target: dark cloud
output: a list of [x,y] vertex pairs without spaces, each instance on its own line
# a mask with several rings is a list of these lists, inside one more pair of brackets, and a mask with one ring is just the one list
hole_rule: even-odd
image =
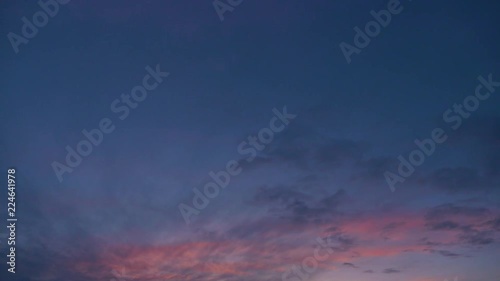
[[390,223],[386,225],[381,229],[384,231],[391,231],[396,229],[405,225],[405,222],[392,222],[394,223]]
[[346,190],[340,189],[330,195],[320,198],[316,196],[299,190],[299,186],[292,185],[288,186],[282,185],[274,187],[263,187],[259,188],[255,195],[251,204],[266,205],[270,211],[279,215],[279,217],[299,223],[313,222],[318,223],[322,222],[327,215],[330,218],[338,213],[339,208],[347,198]]
[[424,245],[433,247],[436,246],[442,245],[442,243],[434,242],[435,241],[430,241],[428,237],[424,237],[419,240],[420,243]]
[[280,185],[281,186],[269,187],[260,187],[257,191],[253,198],[253,202],[257,204],[274,204],[272,203],[286,204],[291,202],[295,200],[301,199],[305,200],[307,199],[311,199],[311,196],[301,191],[297,191],[298,187],[294,186],[290,186]]
[[465,167],[459,167],[457,168],[441,168],[434,171],[426,178],[422,179],[423,183],[428,184],[442,190],[453,193],[454,192],[470,192],[487,191],[495,188],[496,183],[489,177],[480,174],[479,170],[477,169]]
[[314,174],[310,174],[310,175],[305,176],[297,181],[297,183],[301,184],[305,184],[317,182],[319,180],[319,176]]
[[[443,174],[444,182],[436,182],[436,184],[443,184],[445,188],[450,188],[450,184],[446,182],[446,178],[457,179],[458,183],[457,190],[464,191],[484,190],[488,191],[500,189],[500,117],[492,115],[479,115],[474,117],[474,122],[465,122],[462,127],[451,135],[453,142],[457,144],[461,147],[474,148],[469,151],[471,157],[475,162],[472,168],[463,168],[445,169],[433,176],[439,176],[439,173]],[[463,176],[458,175],[460,172],[464,172]],[[465,182],[460,182],[465,179]]]
[[[444,204],[433,208],[427,212],[425,216],[427,229],[435,231],[451,231],[456,233],[461,244],[477,246],[487,245],[492,243],[495,241],[494,234],[497,230],[497,219],[490,219],[491,217],[492,211],[483,207],[471,207],[459,206],[452,204]],[[466,218],[468,222],[462,221]]]
[[343,267],[344,266],[352,268],[359,268],[357,266],[352,263],[345,262],[347,263],[343,263]]
[[[330,247],[335,251],[338,252],[346,252],[352,249],[356,246],[355,239],[347,234],[337,229],[333,231],[332,231],[327,238],[323,239],[324,240],[330,240],[329,245],[334,245]],[[332,239],[333,241],[335,243],[332,243]]]
[[367,142],[348,139],[333,138],[325,136],[311,129],[299,124],[293,124],[283,132],[276,136],[273,142],[268,145],[255,159],[249,161],[240,158],[239,162],[243,168],[249,168],[253,169],[268,164],[282,164],[291,165],[304,171],[311,171],[317,169],[334,169],[343,166],[358,163],[369,150],[370,146]]
[[346,198],[347,194],[345,190],[343,189],[339,189],[337,192],[321,200],[320,203],[325,206],[331,209],[336,209],[343,203]]
[[498,217],[496,218],[486,222],[485,225],[492,228],[492,229],[496,231],[500,231],[500,217]]
[[437,250],[429,249],[428,251],[434,254],[438,254],[447,257],[457,257],[462,256],[462,255],[452,252],[445,250]]
[[258,155],[253,159],[251,161],[247,160],[247,158],[240,159],[237,161],[239,166],[240,167],[245,170],[250,170],[267,165],[267,164],[271,164],[275,163],[275,161],[272,157]]
[[475,117],[475,122],[467,122],[458,130],[454,134],[454,138],[463,141],[468,141],[473,140],[480,142],[484,146],[492,147],[496,147],[500,145],[499,141],[500,139],[500,119],[498,116],[488,115],[479,115]]
[[426,220],[433,220],[446,218],[449,216],[457,215],[473,217],[481,217],[490,214],[490,209],[482,207],[478,207],[458,206],[450,203],[446,204],[439,205],[428,210],[425,216]]
[[390,274],[396,273],[400,273],[400,271],[396,269],[390,268],[386,268],[388,269],[384,269],[383,272],[383,273]]
[[382,176],[386,171],[395,169],[393,168],[397,166],[398,162],[396,158],[392,157],[374,157],[367,159],[363,159],[357,162],[355,166],[355,170],[352,177],[353,180],[360,180],[367,181],[371,183],[374,181],[385,181],[384,177]]
[[450,230],[459,228],[459,224],[456,223],[451,221],[443,221],[441,222],[436,222],[428,225],[431,230]]
[[489,231],[482,231],[470,229],[468,229],[463,231],[463,232],[459,237],[462,242],[462,243],[479,246],[491,244],[495,241],[493,237],[493,233]]
[[350,140],[338,139],[331,139],[322,146],[317,149],[315,153],[315,158],[317,162],[321,165],[325,165],[333,167],[339,167],[347,163],[359,161],[369,149],[369,145],[367,143]]

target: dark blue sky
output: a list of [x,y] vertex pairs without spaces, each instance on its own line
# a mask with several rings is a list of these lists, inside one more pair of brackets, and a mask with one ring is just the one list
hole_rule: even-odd
[[[0,161],[2,169],[17,168],[17,273],[6,272],[6,238],[0,238],[1,280],[163,280],[279,280],[294,266],[313,255],[316,237],[334,237],[341,245],[304,278],[291,274],[287,280],[383,280],[440,281],[447,279],[478,281],[499,280],[500,272],[496,266],[500,237],[500,136],[499,87],[477,106],[455,131],[442,114],[457,105],[475,93],[479,76],[500,82],[499,4],[495,1],[400,1],[404,9],[348,63],[339,46],[343,41],[354,46],[355,26],[363,28],[372,18],[369,11],[386,9],[388,1],[244,1],[220,19],[211,1],[70,1],[59,9],[28,43],[19,45],[17,54],[8,38],[10,32],[22,36],[23,17],[30,19],[42,8],[34,1],[1,1],[1,31],[4,36],[0,49],[2,79]],[[392,193],[384,175],[387,171],[398,174],[399,154],[407,158],[417,147],[413,141],[431,138],[434,128],[442,128],[447,137]],[[85,138],[81,131],[96,129],[103,118],[109,118],[115,128],[59,182],[52,163],[66,164],[66,145],[75,148]],[[149,67],[171,73],[121,120],[110,104],[142,83]],[[283,107],[296,116],[251,160],[237,150],[240,144],[262,131]],[[208,173],[224,170],[231,159],[243,170],[200,211],[193,206],[194,188],[201,190],[213,180]],[[196,209],[187,225],[179,204]],[[6,207],[0,208],[0,217],[7,219]],[[6,189],[0,195],[6,203]]]

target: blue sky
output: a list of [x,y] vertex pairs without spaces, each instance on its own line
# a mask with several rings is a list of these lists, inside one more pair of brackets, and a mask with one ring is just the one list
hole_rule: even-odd
[[[343,41],[353,45],[356,26],[363,28],[372,18],[369,11],[386,9],[389,1],[244,1],[220,19],[211,1],[73,1],[58,5],[59,11],[16,53],[8,38],[10,31],[22,36],[23,16],[30,20],[42,8],[34,1],[1,1],[1,29],[4,39],[0,49],[2,79],[0,161],[2,169],[17,168],[17,273],[7,273],[5,238],[1,238],[1,280],[254,280],[344,280],[349,281],[382,280],[441,281],[447,279],[478,281],[498,280],[500,275],[496,262],[500,238],[500,142],[499,87],[477,106],[455,131],[442,114],[476,93],[479,75],[500,82],[497,2],[456,1],[400,1],[404,9],[348,63],[339,46]],[[408,158],[418,140],[432,138],[432,130],[442,127],[447,137],[392,193],[383,173],[398,173],[399,155]],[[109,118],[115,128],[59,182],[52,165],[56,161],[66,165],[66,145],[75,149],[85,137],[81,131],[97,129],[103,118]],[[186,223],[179,208],[181,203],[193,208],[194,192],[213,180],[208,173],[226,170],[227,163],[232,160],[239,164],[240,173]],[[148,67],[171,73],[122,120],[111,108],[112,102],[143,83]],[[283,107],[296,116],[250,162],[237,146],[263,130]],[[320,249],[329,255],[307,273],[301,262],[314,255],[318,238],[332,242],[334,246]],[[303,273],[286,275],[296,265]],[[0,208],[0,217],[7,219],[6,207]]]

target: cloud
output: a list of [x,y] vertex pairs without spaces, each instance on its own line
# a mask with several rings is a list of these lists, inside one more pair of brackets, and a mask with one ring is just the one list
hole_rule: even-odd
[[330,140],[323,145],[324,146],[319,147],[315,153],[315,158],[320,165],[326,165],[332,167],[339,167],[347,163],[359,161],[364,155],[368,151],[369,147],[366,143],[357,141],[342,139],[330,139]]
[[480,245],[478,246],[491,244],[495,241],[490,231],[483,231],[472,229],[467,229],[463,231],[463,233],[458,237],[461,239],[462,243],[466,243],[472,245]]
[[254,194],[253,202],[260,205],[263,204],[272,204],[277,203],[282,204],[286,204],[292,201],[300,199],[310,199],[311,196],[301,191],[297,191],[295,186],[290,186],[280,185],[273,187],[268,187],[264,186],[259,188],[255,195]]
[[486,222],[485,221],[485,225],[489,226],[492,229],[496,231],[500,231],[500,216]]
[[434,250],[430,249],[429,252],[436,254],[438,254],[447,257],[457,257],[462,256],[462,255],[445,250]]
[[431,230],[448,230],[457,229],[459,228],[459,224],[456,223],[451,221],[440,221],[442,222],[438,222],[427,225],[429,226]]
[[452,204],[442,204],[431,209],[425,214],[427,228],[432,231],[441,231],[450,232],[454,234],[456,238],[456,243],[463,245],[468,245],[479,246],[491,244],[495,241],[495,232],[499,232],[496,226],[495,212],[483,207],[473,207],[459,206]]
[[351,263],[343,263],[344,266],[352,268],[358,268],[358,267]]
[[383,272],[383,273],[390,274],[396,273],[400,273],[400,271],[396,269],[390,268],[386,268],[388,269],[384,269]]
[[243,159],[239,161],[243,168],[249,168],[254,169],[266,165],[274,164],[277,165],[291,165],[303,171],[315,171],[318,169],[329,170],[336,169],[343,166],[354,164],[362,159],[369,150],[371,146],[366,142],[349,139],[333,138],[323,135],[311,129],[299,124],[295,124],[279,135],[277,135],[274,141],[252,161],[248,162]]
[[[461,167],[448,168],[440,173],[445,173],[444,178],[448,177],[447,173],[457,175],[449,175],[453,178],[457,179],[458,183],[459,191],[466,191],[471,192],[476,191],[490,191],[494,190],[498,191],[500,186],[500,117],[489,115],[480,115],[475,117],[475,122],[466,122],[460,130],[453,132],[452,138],[459,148],[464,148],[464,153],[469,152],[470,158],[473,162],[474,166],[469,168]],[[465,173],[462,177],[458,174],[461,170]],[[467,181],[463,185],[460,181],[463,179]],[[449,188],[448,184],[441,182],[444,185]],[[471,146],[474,149],[470,150]]]
[[490,214],[490,210],[486,208],[482,207],[478,207],[458,206],[454,204],[449,203],[445,204],[441,204],[428,210],[425,216],[428,220],[442,219],[451,216],[479,217],[483,217],[486,215]]
[[463,167],[458,167],[456,168],[441,168],[436,170],[426,177],[422,179],[424,183],[428,184],[442,190],[453,193],[458,192],[478,192],[492,190],[495,186],[495,182],[489,177],[480,174],[479,170],[473,168]]
[[260,187],[255,194],[251,203],[267,207],[273,213],[278,214],[280,218],[292,221],[298,223],[306,223],[310,222],[319,223],[326,219],[339,214],[339,207],[344,203],[347,198],[347,194],[344,189],[340,189],[332,194],[321,197],[301,191],[301,185],[280,185],[273,187]]
[[385,181],[383,175],[385,171],[391,170],[395,167],[397,167],[398,161],[393,157],[378,156],[366,159],[362,159],[356,163],[352,178],[354,180],[361,180],[370,182],[377,181]]

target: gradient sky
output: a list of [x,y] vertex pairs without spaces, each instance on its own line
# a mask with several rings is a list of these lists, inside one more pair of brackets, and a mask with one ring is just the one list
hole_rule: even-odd
[[[446,280],[483,281],[500,280],[500,129],[500,87],[454,132],[443,119],[442,113],[474,92],[480,75],[500,82],[499,1],[403,1],[404,10],[348,64],[338,46],[343,41],[353,45],[354,26],[363,26],[372,19],[370,11],[386,8],[388,0],[244,1],[220,21],[211,1],[110,0],[102,1],[70,0],[16,55],[7,37],[8,32],[21,33],[22,17],[30,17],[41,8],[33,1],[1,1],[1,107],[0,168],[17,168],[17,274],[7,273],[5,236],[0,237],[0,279],[25,281],[194,280],[282,280],[282,274],[314,254],[318,237],[334,240],[334,250],[304,281],[442,281]],[[413,140],[428,138],[435,127],[443,128],[449,138],[403,183],[398,183],[392,193],[384,178],[384,171],[397,171],[399,154],[406,157],[416,147]],[[229,160],[239,161],[242,170],[187,226],[179,210],[179,203],[191,204],[194,187],[201,189],[210,179],[209,172],[223,170]],[[74,147],[83,137],[81,131],[97,128],[101,118],[112,118],[115,128],[60,184],[50,164],[64,161],[67,145]],[[111,102],[141,83],[147,67],[158,65],[171,75],[122,121],[110,109]],[[238,152],[238,144],[268,125],[275,107],[297,115],[251,163]],[[6,223],[6,185],[2,184],[0,218]]]

